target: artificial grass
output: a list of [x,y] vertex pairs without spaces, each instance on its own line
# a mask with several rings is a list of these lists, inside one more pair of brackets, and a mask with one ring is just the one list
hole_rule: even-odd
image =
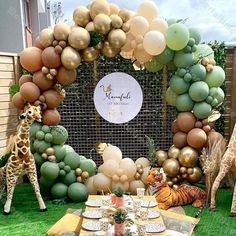
[[[69,203],[62,205],[53,204],[52,201],[45,200],[48,210],[47,212],[39,213],[38,207],[38,203],[35,197],[34,193],[30,184],[22,184],[16,188],[11,210],[12,214],[8,216],[0,215],[0,236],[40,236],[45,235],[49,228],[64,215],[68,208],[84,208],[84,204]],[[232,191],[226,189],[222,189],[218,192],[217,201],[217,211],[213,213],[209,213],[208,209],[204,209],[200,217],[200,221],[195,230],[195,236],[210,236],[221,235],[230,236],[236,235],[236,218],[229,217],[232,198]],[[194,216],[197,210],[197,209],[189,205],[184,207],[187,215]]]

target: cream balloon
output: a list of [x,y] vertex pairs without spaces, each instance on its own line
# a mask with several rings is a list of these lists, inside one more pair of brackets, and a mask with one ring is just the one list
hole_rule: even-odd
[[39,35],[39,41],[41,45],[45,48],[50,46],[51,45],[52,45],[54,38],[54,34],[53,30],[49,28],[46,28],[42,30]]
[[118,15],[120,15],[118,16],[122,18],[120,19],[122,19],[124,23],[130,20],[132,16],[131,10],[130,12],[128,9],[122,9],[120,10]]
[[118,163],[114,160],[106,160],[103,164],[103,169],[102,169],[104,174],[110,177],[112,177],[115,173],[115,172],[119,167],[119,163]]
[[89,22],[86,26],[85,28],[88,32],[91,31],[95,31],[94,24],[93,22]]
[[157,55],[161,54],[165,49],[166,47],[166,41],[164,36],[161,32],[157,31],[149,31],[149,32],[145,34],[143,44],[144,50],[149,54],[154,56]]
[[124,173],[125,174],[126,174],[128,178],[132,178],[135,174],[137,170],[136,167],[136,166],[133,160],[129,158],[125,158],[121,160],[120,165],[120,169],[122,169]]
[[120,178],[120,182],[123,183],[127,181],[128,181],[128,179],[127,175],[122,175]]
[[145,1],[141,3],[138,8],[137,13],[138,16],[142,16],[144,17],[150,22],[154,19],[158,17],[159,11],[159,10],[156,4],[152,1]]
[[138,164],[142,165],[143,168],[150,167],[150,162],[147,158],[143,157],[138,158],[135,162],[136,166]]
[[134,51],[134,58],[139,62],[142,64],[143,64],[151,60],[152,59],[152,55],[148,54],[144,49],[140,49],[136,48]]
[[121,179],[120,178],[118,175],[114,174],[112,177],[112,181],[117,182]]
[[128,59],[133,59],[133,50],[127,52],[125,51],[121,51],[120,54],[123,58]]
[[151,31],[154,30],[159,31],[165,35],[168,29],[168,24],[165,20],[160,18],[157,18],[153,20],[150,24],[149,30]]
[[111,3],[109,4],[110,8],[110,15],[114,14],[118,14],[120,10],[119,6],[113,3]]
[[132,193],[130,194],[136,195],[137,193],[137,188],[145,188],[145,187],[144,183],[140,180],[132,180],[134,181],[130,182],[129,191]]
[[149,28],[149,24],[147,20],[144,17],[140,16],[136,16],[132,18],[130,22],[130,31],[134,36],[143,35],[147,32]]
[[74,48],[79,49],[84,49],[88,47],[90,42],[90,36],[89,32],[85,29],[81,27],[75,27],[71,32],[69,35],[68,40],[69,44]]
[[116,174],[120,177],[124,174],[124,171],[123,170],[119,168],[119,169],[116,170]]
[[88,8],[81,6],[79,7],[78,7],[74,10],[73,17],[74,22],[79,26],[85,27],[89,22],[91,20],[90,16],[90,12]]
[[143,169],[143,173],[141,177],[142,182],[146,185],[147,183],[147,177],[149,176],[150,168],[151,167],[146,167]]
[[61,41],[59,40],[66,41],[71,31],[71,27],[65,23],[61,22],[57,24],[56,24],[54,28],[54,36],[56,40]]
[[81,58],[79,53],[73,48],[69,46],[67,46],[63,51],[61,55],[61,60],[64,67],[68,69],[75,69],[79,66],[81,62]]
[[106,147],[102,155],[103,159],[104,162],[108,160],[114,160],[118,163],[120,163],[120,162],[122,159],[122,153],[120,149],[117,147],[112,145],[107,147]]
[[98,173],[98,174],[94,176],[94,180],[93,181],[95,189],[100,192],[108,192],[111,187],[111,178],[108,177],[102,173]]
[[131,51],[132,50],[131,43],[135,38],[131,33],[128,33],[126,36],[126,41],[125,45],[121,48],[122,51],[127,52]]
[[117,182],[112,181],[111,187],[112,185],[112,191],[113,191],[118,188],[120,188],[124,191],[126,191],[124,192],[128,191],[129,187],[129,182],[128,181],[123,183],[119,182],[121,181]]
[[97,193],[97,191],[94,185],[94,176],[93,176],[89,178],[88,178],[85,183],[86,188],[87,187],[89,194],[94,195],[98,194]]
[[98,173],[102,173],[103,171],[103,164],[99,166],[97,171]]

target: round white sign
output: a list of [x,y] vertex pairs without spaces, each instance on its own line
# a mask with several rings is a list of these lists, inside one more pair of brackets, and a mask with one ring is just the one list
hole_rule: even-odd
[[143,95],[142,90],[138,82],[131,76],[125,73],[116,72],[108,75],[102,78],[98,83],[95,89],[94,96],[94,103],[97,111],[101,117],[108,121],[112,123],[118,124],[125,123],[133,119],[139,112],[142,106],[143,100]]

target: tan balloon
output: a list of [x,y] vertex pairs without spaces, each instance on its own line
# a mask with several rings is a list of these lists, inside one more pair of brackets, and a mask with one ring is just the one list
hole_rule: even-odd
[[76,79],[76,71],[75,69],[69,70],[63,67],[60,67],[58,70],[56,77],[57,81],[61,84],[65,86],[68,85],[72,84]]
[[99,55],[99,51],[97,50],[93,47],[89,47],[83,50],[81,56],[82,54],[82,59],[87,62],[91,62],[97,59]]
[[143,157],[138,158],[135,162],[136,165],[141,165],[143,168],[150,167],[150,162],[147,158]]
[[172,158],[171,159],[167,159],[163,164],[163,168],[165,173],[170,177],[175,177],[179,172],[180,167],[179,163],[176,159]]
[[102,191],[106,193],[107,192],[108,192],[111,187],[111,178],[108,177],[102,173],[98,173],[98,174],[94,176],[94,181],[93,179],[94,186],[96,190],[102,192]]
[[28,74],[24,74],[26,75],[22,75],[19,80],[19,86],[20,86],[25,83],[28,82],[32,82],[33,78],[32,75]]
[[20,92],[17,92],[12,98],[12,102],[15,108],[16,107],[18,109],[23,110],[25,106],[23,97],[21,96]]
[[168,154],[169,158],[173,158],[177,159],[180,153],[180,149],[176,147],[174,145],[170,147],[168,151]]
[[73,17],[74,22],[79,26],[85,27],[90,21],[91,20],[90,13],[89,9],[85,7],[81,6],[79,7],[78,7],[74,10]]
[[165,20],[160,18],[157,18],[153,20],[150,24],[150,28],[148,29],[153,30],[159,31],[165,35],[168,29],[168,24]]
[[181,165],[190,168],[188,167],[192,167],[196,166],[196,165],[198,161],[198,154],[196,150],[188,146],[186,147],[184,147],[181,151],[178,158]]
[[105,41],[104,46],[101,51],[101,53],[105,56],[110,58],[114,57],[120,53],[120,49],[115,48],[110,45],[108,41],[107,44]]
[[95,46],[95,49],[100,50],[103,48],[103,44],[104,43],[100,42]]
[[90,32],[91,31],[95,31],[94,22],[90,22],[86,25],[85,29]]
[[110,31],[108,35],[108,40],[109,42],[112,47],[120,49],[125,44],[126,40],[126,35],[124,31],[120,29],[114,29]]
[[115,174],[115,171],[119,168],[119,164],[114,160],[108,160],[104,162],[103,167],[103,173],[108,176],[111,177]]
[[123,183],[127,181],[128,181],[128,179],[127,175],[122,175],[120,178],[120,182]]
[[127,9],[121,9],[119,12],[118,16],[120,16],[124,23],[125,22],[126,22],[130,20],[132,15],[132,13]]
[[124,46],[120,49],[125,52],[129,52],[133,49],[131,45],[131,42],[135,39],[133,35],[130,33],[128,33],[126,37],[126,44],[125,42]]
[[109,4],[105,1],[101,1],[95,0],[90,6],[90,15],[93,20],[97,15],[102,14],[104,14],[108,16],[110,15],[110,8]]
[[93,176],[89,178],[88,178],[85,183],[85,187],[86,186],[89,193],[89,194],[94,195],[98,194],[97,193],[97,192],[94,186],[94,176]]
[[123,31],[127,33],[130,29],[130,25],[129,21],[124,23],[123,22],[122,29]]
[[115,174],[112,176],[112,181],[117,182],[120,180],[119,176]]
[[156,153],[156,162],[158,166],[162,166],[165,160],[169,159],[168,158],[167,152],[162,150],[158,150]]
[[66,41],[71,31],[71,27],[65,23],[61,22],[57,24],[56,24],[54,28],[54,35],[55,39],[60,40],[58,41],[63,40],[65,40]]
[[133,59],[133,50],[127,52],[125,51],[121,51],[120,54],[123,58],[128,59]]
[[132,18],[130,22],[130,32],[135,36],[139,35],[143,35],[147,32],[149,28],[149,24],[147,20],[144,17],[140,16],[136,16]]
[[150,170],[150,167],[146,167],[143,169],[143,173],[141,177],[141,181],[145,184],[147,184],[147,178],[149,174]]
[[63,51],[61,55],[61,59],[63,66],[67,69],[72,70],[70,69],[75,69],[79,66],[81,62],[81,58],[79,53],[74,49],[72,47],[68,46],[69,47],[66,47]]
[[180,173],[182,174],[186,174],[187,172],[187,168],[183,166],[181,167],[180,168]]
[[144,183],[140,180],[132,180],[134,181],[130,182],[129,191],[132,193],[130,194],[136,195],[137,193],[137,188],[145,188],[145,187]]
[[107,147],[106,147],[102,155],[103,159],[104,162],[108,160],[112,160],[111,159],[116,161],[117,163],[121,163],[120,162],[122,159],[122,153],[120,149],[117,147],[112,145]]
[[45,48],[41,45],[39,38],[39,36],[37,36],[34,42],[34,46],[42,50]]
[[125,174],[126,174],[129,179],[133,177],[135,175],[136,171],[137,171],[136,166],[133,160],[129,158],[125,158],[121,160],[120,165],[120,169],[122,169]]
[[110,31],[111,27],[111,21],[110,17],[104,14],[101,14],[97,15],[94,19],[94,27],[96,32],[100,33],[105,35],[106,34]]
[[48,109],[44,111],[43,114],[43,118],[42,120],[45,125],[53,126],[58,125],[61,119],[59,112],[55,109]]
[[134,50],[134,56],[136,60],[142,64],[143,64],[151,60],[152,58],[153,57],[149,54],[143,49],[138,49],[138,48]]
[[69,44],[74,48],[79,49],[84,49],[88,47],[90,42],[90,36],[89,32],[85,29],[81,27],[75,27],[71,32],[69,35],[68,40]]
[[41,45],[45,48],[51,45],[52,45],[54,38],[54,34],[53,30],[49,28],[46,28],[42,30],[39,35],[39,40]]
[[122,19],[118,15],[114,14],[110,16],[112,27],[118,29],[122,27],[123,23]]
[[109,4],[110,8],[110,15],[114,14],[118,14],[120,10],[119,6],[113,3],[111,3]]

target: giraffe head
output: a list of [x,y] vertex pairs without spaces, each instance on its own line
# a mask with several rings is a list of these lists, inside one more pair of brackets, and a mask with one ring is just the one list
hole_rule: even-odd
[[29,122],[31,122],[36,121],[41,122],[41,117],[42,119],[41,112],[41,106],[36,106],[30,105],[29,103],[27,104],[26,105],[24,110],[24,114],[23,112],[19,117],[21,120],[25,120]]
[[150,172],[149,176],[147,178],[147,182],[152,185],[161,185],[166,182],[166,174],[164,172],[163,168],[160,168],[160,170],[156,169],[152,169]]

